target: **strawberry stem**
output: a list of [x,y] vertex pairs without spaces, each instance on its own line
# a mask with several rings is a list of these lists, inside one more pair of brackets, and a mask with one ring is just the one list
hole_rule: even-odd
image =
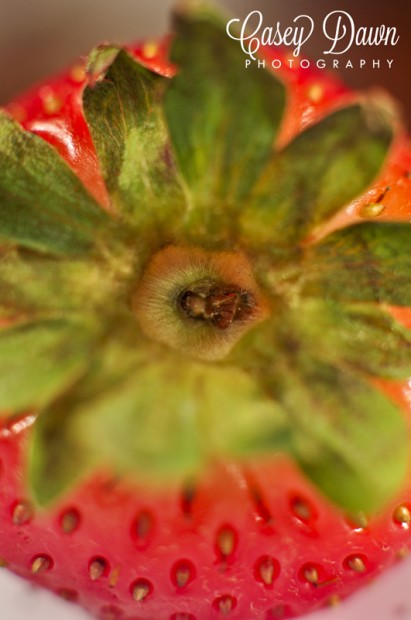
[[224,358],[243,334],[254,325],[267,316],[267,307],[255,281],[249,261],[240,252],[210,252],[200,248],[169,246],[154,255],[145,270],[135,292],[133,306],[136,316],[145,335],[191,357],[204,360],[214,360]]
[[209,323],[220,330],[227,330],[234,321],[243,321],[250,318],[256,305],[255,297],[251,292],[232,285],[224,285],[206,282],[191,286],[184,290],[181,294],[178,301],[179,306],[186,317],[198,321],[204,321]]

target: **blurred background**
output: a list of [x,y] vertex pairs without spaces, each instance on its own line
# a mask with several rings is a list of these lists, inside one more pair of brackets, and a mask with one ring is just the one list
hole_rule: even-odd
[[[0,104],[5,103],[28,86],[63,68],[78,56],[86,54],[95,44],[105,40],[123,43],[160,35],[167,31],[169,11],[175,0],[31,0],[0,0]],[[396,27],[401,38],[395,47],[383,47],[354,48],[340,57],[340,66],[348,58],[353,61],[354,69],[342,69],[338,71],[350,85],[363,88],[377,84],[381,85],[394,94],[403,104],[407,117],[411,118],[411,82],[410,78],[411,46],[411,12],[410,3],[403,0],[375,1],[369,3],[364,0],[267,0],[214,0],[215,4],[225,7],[236,17],[244,17],[251,11],[257,9],[263,12],[265,25],[275,25],[278,20],[283,26],[290,25],[293,18],[305,13],[314,18],[317,32],[303,48],[304,53],[315,59],[322,56],[325,41],[321,33],[321,26],[324,16],[335,10],[344,10],[351,14],[357,27],[386,25]],[[381,67],[374,69],[368,67],[374,58],[381,58]],[[367,60],[367,68],[360,70],[358,66],[360,57]],[[387,68],[386,58],[395,59],[391,69]]]

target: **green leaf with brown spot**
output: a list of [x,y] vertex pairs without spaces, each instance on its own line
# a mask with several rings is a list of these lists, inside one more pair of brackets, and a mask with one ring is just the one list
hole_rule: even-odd
[[[299,309],[289,309],[262,324],[244,337],[231,359],[252,374],[266,392],[286,411],[290,428],[290,442],[284,445],[320,490],[345,510],[372,512],[381,508],[401,487],[407,471],[410,440],[405,415],[382,391],[373,386],[369,372],[383,375],[393,376],[409,367],[410,356],[395,351],[395,345],[401,340],[401,327],[394,334],[384,333],[384,340],[369,351],[359,335],[353,337],[353,351],[349,350],[349,342],[344,340],[350,331],[346,325],[332,322],[336,315],[326,304],[317,304],[315,308],[301,305]],[[372,324],[372,315],[365,313],[365,328],[371,338],[389,326],[386,321],[377,320],[377,330]],[[361,328],[360,319],[356,327]]]
[[299,355],[304,355],[308,360],[310,356],[327,363],[341,367],[347,367],[369,377],[379,377],[387,379],[405,379],[411,376],[411,331],[396,321],[387,310],[375,304],[361,304],[341,305],[327,299],[304,299],[299,302],[298,307],[286,311],[287,316],[277,319],[277,325],[272,321],[272,340],[277,340],[276,349],[299,351]]
[[179,183],[161,107],[161,100],[165,79],[143,67],[123,50],[103,47],[93,52],[90,70],[94,75],[95,83],[85,89],[83,97],[84,111],[99,158],[104,179],[115,210],[138,226],[138,234],[144,234],[149,229],[161,229],[170,234],[173,226],[185,213],[185,198]]
[[351,367],[359,371],[370,375],[387,379],[406,379],[411,376],[411,331],[400,324],[388,312],[377,306],[360,304],[344,308],[335,314],[335,329],[341,339],[340,352],[341,360],[349,363]]
[[54,148],[39,137],[23,129],[4,113],[0,113],[0,243],[9,243],[36,250],[48,254],[62,256],[84,256],[99,250],[101,245],[105,245],[105,234],[111,225],[111,219],[87,192],[82,184]]
[[248,204],[241,214],[240,223],[244,243],[258,248],[278,245],[283,248],[288,246],[290,250],[318,226],[334,215],[353,199],[365,191],[382,167],[393,137],[391,122],[377,100],[368,99],[364,104],[351,105],[334,112],[298,135],[286,146],[273,156],[263,173]]
[[335,301],[348,303],[359,302],[374,302],[402,306],[411,306],[411,225],[407,223],[368,222],[355,225],[333,233],[317,244],[308,249],[304,267],[304,281],[302,295],[320,298],[326,297]]
[[287,367],[286,387],[280,400],[291,416],[294,429],[294,455],[302,468],[320,490],[337,504],[350,512],[362,511],[367,513],[379,510],[398,492],[405,480],[409,457],[409,438],[405,415],[385,394],[355,373],[312,360],[309,364],[295,368],[294,364]]

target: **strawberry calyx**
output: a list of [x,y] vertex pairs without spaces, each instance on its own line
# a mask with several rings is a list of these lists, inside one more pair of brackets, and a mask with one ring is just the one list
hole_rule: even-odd
[[[375,386],[375,378],[405,378],[411,374],[411,334],[388,313],[386,307],[411,305],[411,281],[408,257],[411,229],[406,223],[365,222],[315,238],[311,235],[370,187],[383,167],[396,136],[396,123],[379,96],[352,100],[277,148],[286,98],[285,85],[273,75],[254,67],[244,70],[241,48],[226,36],[224,25],[209,11],[190,9],[177,13],[170,58],[179,68],[171,80],[155,73],[132,58],[126,50],[111,46],[97,48],[90,57],[89,82],[83,93],[83,109],[110,202],[105,212],[55,150],[37,136],[23,130],[4,113],[0,118],[0,156],[4,174],[0,184],[0,226],[4,257],[0,267],[0,318],[17,319],[0,333],[0,397],[14,414],[33,405],[40,410],[34,429],[30,459],[30,480],[34,497],[43,504],[52,501],[79,479],[100,468],[158,485],[195,478],[212,462],[231,457],[244,463],[287,451],[325,495],[351,512],[378,510],[398,489],[408,468],[409,436],[402,410]],[[33,359],[40,360],[32,374]]]
[[155,254],[143,274],[134,295],[133,308],[143,332],[149,337],[172,347],[177,351],[194,359],[213,360],[223,359],[245,332],[267,316],[268,308],[253,277],[252,268],[246,257],[238,252],[209,252],[196,248],[168,246]]

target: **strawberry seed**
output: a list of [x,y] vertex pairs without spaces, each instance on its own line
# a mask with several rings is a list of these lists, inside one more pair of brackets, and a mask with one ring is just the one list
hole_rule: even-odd
[[41,555],[36,557],[32,561],[31,566],[31,570],[33,574],[40,574],[47,571],[51,568],[53,563],[51,557],[47,555]]
[[107,562],[104,558],[98,557],[90,561],[89,568],[89,576],[92,581],[96,581],[102,577],[108,572],[108,567]]
[[134,600],[138,602],[142,602],[148,597],[152,590],[152,586],[151,583],[144,579],[140,579],[133,584],[131,589],[131,593]]
[[355,555],[354,555],[347,557],[344,563],[346,567],[352,570],[357,573],[363,573],[366,569],[366,565],[364,560],[362,557]]
[[17,503],[16,503],[12,512],[12,518],[13,524],[19,526],[24,525],[30,522],[33,516],[33,509],[30,503],[25,500],[23,500]]
[[410,525],[411,521],[411,512],[408,507],[404,505],[399,505],[395,510],[393,514],[393,519],[397,524],[401,525],[404,529],[408,529]]

